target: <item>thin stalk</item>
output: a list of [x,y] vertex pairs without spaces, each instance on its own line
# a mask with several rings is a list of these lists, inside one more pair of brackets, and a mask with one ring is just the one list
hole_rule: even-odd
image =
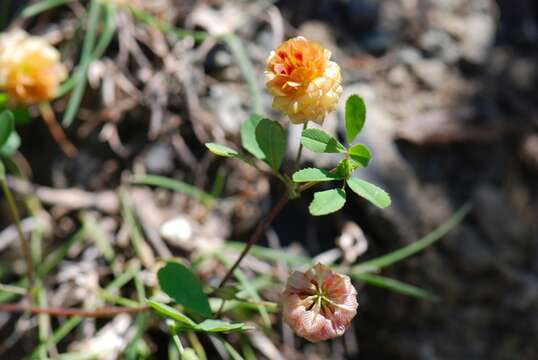
[[[294,164],[294,171],[298,170],[300,163],[301,155],[302,157],[303,145],[301,141],[299,147]],[[301,134],[302,136],[302,132],[307,129],[308,125],[308,121],[306,122],[305,122],[302,129]]]
[[77,308],[58,308],[48,307],[26,306],[22,304],[4,304],[0,306],[0,313],[19,313],[42,314],[46,314],[52,316],[61,316],[59,317],[71,316],[93,318],[108,318],[113,317],[119,314],[128,314],[141,313],[149,311],[149,306],[127,307],[116,307],[110,306],[92,310],[88,310]]
[[289,201],[289,194],[286,192],[281,198],[264,220],[260,222],[255,231],[249,239],[245,247],[240,255],[219,284],[218,289],[222,288],[230,278],[241,262],[248,253],[252,247],[252,246],[256,244],[267,229],[274,219],[282,210]]
[[[226,274],[219,284],[218,289],[222,288],[231,277],[241,262],[246,256],[254,245],[259,241],[262,235],[267,229],[272,222],[288,203],[290,199],[290,195],[286,192],[262,222],[260,222],[258,226],[247,242],[245,247],[236,261]],[[304,184],[297,189],[297,193],[300,193],[316,185],[319,182],[310,182]]]
[[30,247],[24,234],[21,224],[20,216],[12,193],[7,183],[5,175],[3,164],[0,163],[0,185],[4,194],[9,207],[12,218],[21,243],[21,248],[26,262],[28,279],[29,280],[30,288],[33,288],[34,283],[35,279],[35,274],[33,260],[31,254]]
[[39,109],[43,119],[49,130],[54,139],[62,151],[69,157],[73,157],[77,155],[78,151],[76,147],[70,142],[62,128],[58,122],[51,106],[49,102],[44,102],[39,105]]

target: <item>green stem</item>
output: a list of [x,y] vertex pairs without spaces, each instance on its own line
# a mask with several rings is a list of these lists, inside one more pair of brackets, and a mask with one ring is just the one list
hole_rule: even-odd
[[[300,141],[299,149],[298,150],[294,164],[294,171],[297,171],[300,164],[301,156],[302,156],[303,146],[302,142]],[[301,137],[302,136],[302,132],[307,129],[308,125],[308,121],[304,123],[301,133]]]
[[17,232],[20,239],[22,252],[26,262],[28,279],[29,280],[30,288],[33,288],[35,276],[34,266],[31,254],[30,247],[24,234],[21,224],[20,216],[12,193],[8,186],[7,181],[5,175],[5,169],[3,164],[0,160],[0,185],[4,194],[9,207],[12,218]]

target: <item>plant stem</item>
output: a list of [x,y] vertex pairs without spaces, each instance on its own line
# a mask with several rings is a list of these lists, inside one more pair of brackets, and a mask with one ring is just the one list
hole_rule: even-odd
[[245,247],[242,252],[238,258],[229,270],[220,283],[218,287],[219,289],[223,287],[233,274],[236,269],[244,258],[248,253],[252,247],[252,246],[256,244],[267,229],[274,219],[282,210],[288,202],[290,198],[288,193],[286,192],[272,209],[262,222],[260,222],[255,231],[249,239]]
[[76,147],[70,142],[62,128],[58,122],[51,106],[49,102],[44,102],[39,105],[39,109],[43,119],[49,130],[54,139],[64,154],[71,158],[77,155],[78,151]]
[[[300,143],[296,157],[294,164],[294,170],[295,172],[298,168],[300,164],[300,160],[302,155],[303,147],[303,145],[301,141]],[[307,129],[308,124],[308,120],[307,122],[305,122],[302,129],[301,134],[302,136],[302,132]]]
[[[261,221],[255,231],[249,239],[245,247],[238,258],[221,281],[218,287],[219,289],[223,287],[233,274],[241,262],[245,257],[251,249],[260,239],[262,235],[266,230],[275,218],[282,210],[289,201],[290,199],[289,193],[286,192],[272,209],[262,222]],[[300,193],[318,184],[318,182],[310,182],[304,184],[297,189],[297,192]]]
[[0,161],[0,167],[3,169],[0,169],[0,185],[4,194],[9,207],[12,218],[17,232],[20,239],[22,252],[26,262],[28,279],[29,280],[30,288],[33,288],[34,283],[35,275],[34,267],[29,245],[23,231],[21,224],[19,213],[12,193],[8,186],[4,170],[3,165]]

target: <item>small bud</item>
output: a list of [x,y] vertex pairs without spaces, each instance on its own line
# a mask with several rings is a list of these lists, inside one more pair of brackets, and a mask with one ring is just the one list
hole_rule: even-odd
[[356,314],[358,305],[356,289],[352,285],[349,277],[335,272],[325,265],[319,263],[303,273],[296,271],[289,277],[283,296],[282,305],[284,320],[294,331],[298,335],[312,342],[317,342],[341,336],[350,325],[352,320]]
[[52,46],[41,37],[31,36],[21,30],[17,30],[0,35],[0,90],[7,92],[11,102],[18,104],[29,105],[51,100],[56,96],[59,86],[67,77],[67,71],[65,67],[60,61],[60,54],[57,49]]

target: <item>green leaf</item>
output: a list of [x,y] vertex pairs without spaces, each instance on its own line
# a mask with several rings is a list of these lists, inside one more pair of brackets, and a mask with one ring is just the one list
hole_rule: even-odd
[[254,114],[247,121],[242,124],[241,129],[241,140],[243,148],[249,152],[254,156],[259,159],[264,159],[264,154],[257,142],[256,137],[256,128],[263,118],[261,115]]
[[373,204],[380,208],[385,208],[391,205],[391,199],[389,195],[383,190],[375,185],[368,182],[364,180],[357,178],[348,178],[347,183],[352,190],[358,195],[364,198],[369,201]]
[[342,179],[342,176],[324,169],[312,168],[306,168],[293,173],[293,182],[311,182],[316,181],[320,182],[325,181],[330,181]]
[[196,313],[206,318],[212,316],[212,312],[209,305],[208,297],[203,291],[202,285],[196,275],[189,269],[183,265],[177,262],[168,262],[164,267],[159,270],[157,275],[161,289],[179,304]]
[[211,194],[205,192],[194,186],[181,181],[165,177],[154,175],[139,175],[134,177],[131,181],[132,184],[143,185],[147,185],[160,187],[183,193],[196,199],[202,202],[207,205],[213,205],[216,200]]
[[214,154],[218,156],[229,157],[235,157],[239,155],[239,153],[235,150],[227,146],[214,143],[206,143],[205,146]]
[[345,147],[337,140],[333,137],[322,130],[318,129],[305,129],[302,133],[301,138],[301,142],[304,146],[312,151],[319,153],[340,153],[345,152]]
[[356,95],[352,95],[347,99],[346,104],[345,111],[345,115],[346,137],[349,144],[351,144],[355,138],[360,132],[364,125],[366,117],[366,106],[363,100],[360,96]]
[[10,109],[13,114],[14,118],[16,124],[26,124],[30,123],[33,119],[31,114],[28,108],[23,106],[17,106]]
[[196,326],[195,329],[196,331],[211,332],[216,333],[220,332],[224,332],[243,331],[248,329],[248,326],[244,323],[231,323],[221,320],[207,319]]
[[364,167],[367,167],[369,162],[371,158],[371,155],[370,151],[365,145],[361,144],[357,144],[350,147],[348,151],[351,158],[353,160],[358,163]]
[[1,148],[0,146],[0,155],[2,155],[8,157],[14,154],[19,148],[21,143],[21,139],[17,132],[13,131],[7,140]]
[[174,320],[182,324],[181,326],[184,328],[194,329],[197,325],[194,321],[174,308],[165,304],[161,303],[151,300],[146,300],[147,304],[154,310],[158,313],[163,316]]
[[346,201],[346,196],[345,189],[333,189],[314,193],[314,198],[309,207],[309,210],[312,215],[317,216],[326,215],[337,211],[341,209],[344,205]]
[[450,219],[427,235],[413,243],[410,244],[390,253],[374,259],[358,264],[351,269],[352,274],[358,274],[370,271],[374,271],[393,264],[407,258],[412,255],[426,248],[439,240],[458,224],[459,224],[471,209],[471,204],[466,204],[453,214]]
[[5,110],[0,113],[0,148],[3,147],[14,130],[15,125],[14,121],[14,117],[11,111]]
[[355,280],[362,281],[378,287],[387,289],[395,292],[414,297],[427,300],[434,301],[439,301],[439,297],[427,291],[415,286],[393,279],[373,274],[352,274],[351,277]]
[[255,131],[256,136],[256,140],[260,148],[264,155],[262,158],[268,165],[276,171],[278,171],[282,163],[285,154],[286,146],[286,133],[280,124],[276,121],[266,119],[262,119],[258,124]]

